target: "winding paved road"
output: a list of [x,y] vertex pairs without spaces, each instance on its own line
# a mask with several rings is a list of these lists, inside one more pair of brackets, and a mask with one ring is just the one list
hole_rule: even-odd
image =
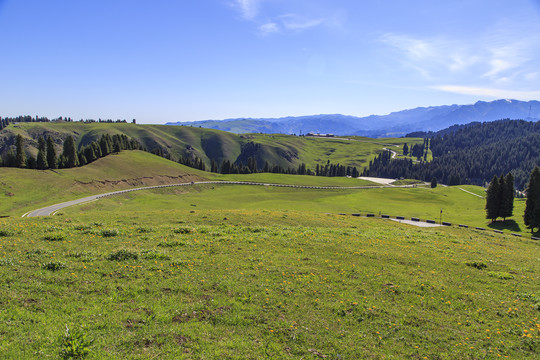
[[[49,206],[29,212],[23,216],[31,217],[42,216],[48,216],[64,208],[100,199],[101,198],[136,191],[163,188],[184,186],[208,184],[219,184],[242,185],[269,186],[278,187],[300,188],[303,189],[325,189],[323,190],[334,189],[344,190],[351,189],[361,189],[384,188],[389,186],[360,186],[348,187],[326,186],[291,185],[267,183],[249,182],[221,181],[201,181],[199,182],[194,182],[175,184],[143,187],[112,192],[90,196]],[[414,187],[414,185],[403,185],[401,186],[392,186],[395,187]]]

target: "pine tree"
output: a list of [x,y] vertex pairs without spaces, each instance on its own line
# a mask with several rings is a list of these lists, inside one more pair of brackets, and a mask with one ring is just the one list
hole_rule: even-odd
[[[120,140],[117,136],[113,136],[113,151],[114,153],[118,153],[120,152],[122,148]],[[162,151],[160,156],[163,157],[163,153]]]
[[106,156],[111,153],[111,149],[107,140],[105,136],[102,136],[99,141],[99,143],[101,150],[102,156]]
[[533,232],[535,228],[540,228],[540,168],[537,166],[531,173],[527,190],[526,208],[523,217],[525,225]]
[[227,174],[231,173],[231,164],[229,160],[224,160],[221,166],[220,171],[221,174]]
[[50,135],[47,139],[47,163],[48,167],[52,169],[56,169],[57,167],[57,157],[54,143]]
[[67,168],[71,168],[75,167],[79,165],[79,161],[78,156],[73,137],[69,135],[64,142],[63,147],[63,154],[62,154],[65,159],[65,162],[63,166]]
[[218,172],[218,167],[217,163],[215,159],[212,159],[211,164],[211,172],[216,173]]
[[43,170],[48,168],[48,165],[46,155],[46,143],[43,137],[40,136],[38,139],[38,153],[37,157],[36,164],[37,169]]
[[26,167],[26,155],[24,149],[24,141],[21,135],[19,133],[16,138],[16,144],[15,142],[16,148],[16,157],[15,162],[16,162],[15,166],[21,168]]
[[438,184],[437,183],[437,178],[433,177],[431,181],[431,188],[436,188]]
[[500,203],[500,187],[499,180],[496,175],[492,180],[487,189],[486,198],[486,207],[485,205],[486,213],[486,219],[491,219],[493,223],[499,215]]
[[403,146],[403,155],[406,156],[407,156],[409,152],[409,148],[407,144],[405,143]]
[[[90,144],[86,146],[82,151],[83,154],[85,159],[84,164],[90,163],[94,161],[98,158],[95,152],[94,147]],[[80,161],[81,165],[83,165],[83,163],[84,162]],[[79,160],[81,160],[81,156],[79,156]]]
[[30,155],[26,157],[26,168],[31,169],[36,169],[37,167],[37,163],[36,158],[35,158],[31,155]]
[[509,217],[513,216],[514,200],[514,178],[512,174],[508,173],[504,180],[504,185],[502,186],[501,197],[501,207],[499,216],[504,220]]

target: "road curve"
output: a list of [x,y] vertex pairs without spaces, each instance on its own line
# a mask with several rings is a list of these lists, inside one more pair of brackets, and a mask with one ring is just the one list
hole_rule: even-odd
[[[49,206],[29,212],[23,216],[31,217],[42,216],[48,216],[64,208],[100,199],[101,198],[135,191],[164,188],[194,185],[209,184],[251,185],[296,188],[307,189],[319,189],[323,190],[334,189],[342,190],[353,189],[362,189],[385,188],[389,186],[357,186],[349,187],[327,186],[290,185],[284,184],[263,183],[253,182],[227,181],[202,181],[198,182],[194,182],[164,185],[150,186],[123,190],[90,196]],[[414,187],[414,185],[403,185],[401,186],[391,186],[394,187]]]

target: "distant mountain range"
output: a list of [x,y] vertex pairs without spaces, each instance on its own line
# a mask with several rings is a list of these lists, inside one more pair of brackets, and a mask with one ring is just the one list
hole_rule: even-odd
[[344,135],[354,135],[374,137],[398,137],[414,131],[437,131],[455,124],[466,124],[477,121],[483,122],[504,119],[519,119],[533,121],[540,120],[540,101],[497,100],[490,102],[479,101],[472,105],[450,105],[426,107],[422,107],[391,113],[387,115],[373,115],[365,117],[359,117],[336,114],[316,115],[276,118],[241,118],[233,119],[167,123],[166,125],[185,125],[222,130],[234,133],[267,133],[300,134],[314,133]]

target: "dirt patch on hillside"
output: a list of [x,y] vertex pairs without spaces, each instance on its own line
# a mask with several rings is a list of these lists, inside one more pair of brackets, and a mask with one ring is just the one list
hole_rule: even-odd
[[71,189],[73,191],[105,192],[110,191],[127,189],[146,186],[167,185],[171,184],[188,183],[194,181],[202,181],[206,179],[196,175],[180,175],[176,176],[164,175],[156,175],[149,177],[130,178],[115,180],[110,180],[106,179],[100,180],[94,180],[87,182],[76,180]]

